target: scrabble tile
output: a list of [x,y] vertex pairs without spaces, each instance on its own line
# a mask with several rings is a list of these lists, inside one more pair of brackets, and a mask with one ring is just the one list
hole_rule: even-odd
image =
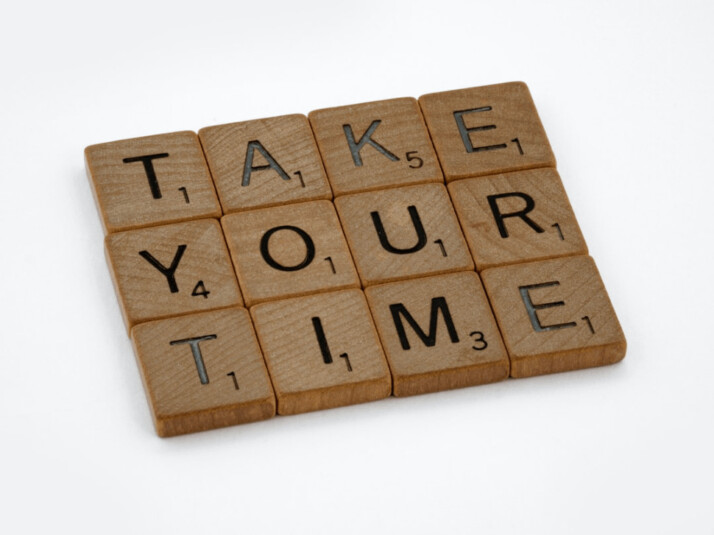
[[229,248],[246,303],[250,306],[263,301],[307,294],[320,291],[348,288],[359,288],[360,284],[333,205],[328,201],[313,201],[304,203],[225,215],[222,222]]
[[626,341],[595,264],[589,256],[576,256],[489,269],[482,272],[482,278],[511,360],[511,377],[524,377],[610,364],[620,361],[625,355]]
[[420,97],[419,101],[447,181],[464,178],[542,167],[555,167],[555,159],[527,86],[522,81],[495,85],[429,94]]
[[506,379],[509,374],[509,360],[489,304],[477,274],[473,272],[461,272],[368,287],[365,291],[392,373],[394,396],[405,396],[482,384]]
[[243,305],[242,299],[218,220],[206,219],[122,232],[108,235],[105,241],[105,248],[110,269],[122,310],[127,329],[141,322],[211,309]]
[[399,98],[374,102],[317,110],[310,113],[309,117],[335,195],[427,182],[444,182],[441,170],[417,102],[414,98]]
[[339,291],[260,304],[251,308],[251,313],[276,394],[279,414],[293,414],[371,401],[388,397],[391,392],[391,376],[363,293],[359,290],[343,290]]
[[302,201],[333,198],[308,120],[304,115],[295,114],[208,127],[199,130],[199,135],[225,213]]
[[425,275],[474,269],[473,264],[445,187],[440,184],[425,184],[372,192],[360,193],[337,198],[335,203],[363,285],[368,285]]
[[194,132],[186,131],[125,140],[89,146],[85,150],[86,166],[105,232],[109,233],[148,226],[208,217],[220,217],[221,210],[199,141]]
[[275,415],[276,404],[270,380],[253,329],[248,311],[242,308],[231,308],[148,322],[134,327],[131,333],[134,348],[157,431],[160,436],[170,436],[267,419]]
[[563,256],[588,254],[587,248],[557,171],[551,168],[538,169],[456,181],[449,184],[448,188],[468,244],[478,270],[509,264]]

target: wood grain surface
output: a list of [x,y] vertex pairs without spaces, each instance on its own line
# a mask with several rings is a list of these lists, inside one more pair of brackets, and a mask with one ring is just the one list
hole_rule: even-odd
[[527,86],[521,82],[508,83],[429,94],[420,97],[419,101],[445,176],[447,181],[463,178],[541,167],[555,167],[555,159]]
[[363,293],[359,290],[343,290],[339,291],[260,304],[251,308],[251,313],[277,396],[279,414],[293,414],[388,398],[391,392],[391,376]]
[[557,171],[551,167],[462,180],[448,184],[448,188],[468,244],[478,270],[510,264],[573,255],[587,254],[587,247]]
[[425,275],[473,269],[473,263],[445,187],[441,184],[425,184],[349,195],[337,198],[335,202],[358,272],[364,286]]
[[572,370],[615,363],[625,357],[626,341],[618,320],[593,259],[588,256],[576,256],[484,270],[481,275],[511,360],[511,377],[524,377]]
[[441,170],[416,99],[409,97],[316,110],[308,114],[335,195],[427,182],[444,182]]
[[318,199],[331,199],[332,195],[312,132],[306,116],[299,114],[294,114],[202,128],[199,135],[224,212],[228,213],[250,209]]
[[482,384],[506,379],[509,374],[509,360],[487,298],[477,274],[473,272],[462,272],[372,286],[364,290],[392,372],[394,396],[405,396]]
[[86,167],[105,233],[207,217],[220,217],[222,213],[198,138],[194,132],[184,131],[92,145],[85,149],[85,159]]
[[128,331],[137,323],[211,309],[242,305],[243,301],[219,223],[213,218],[109,234],[105,240],[105,249],[110,270]]
[[194,314],[144,323],[133,328],[131,334],[133,346],[158,434],[164,437],[267,419],[275,415],[276,404],[271,383],[252,325],[248,311],[242,308],[233,308]]
[[312,201],[304,203],[225,215],[222,224],[245,301],[250,306],[263,301],[298,296],[320,291],[360,287],[360,283],[334,207],[330,201]]

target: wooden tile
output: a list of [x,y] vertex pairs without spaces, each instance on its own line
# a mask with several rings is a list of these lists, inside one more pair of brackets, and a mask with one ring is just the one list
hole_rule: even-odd
[[295,114],[202,128],[198,133],[225,213],[302,201],[333,198],[308,120],[304,115]]
[[399,98],[388,100],[317,110],[310,113],[309,117],[335,196],[339,195],[403,185],[430,182],[444,182],[441,170],[417,102],[414,98]]
[[486,175],[555,165],[555,159],[527,86],[522,81],[502,84],[422,95],[419,100],[447,181],[461,178]]
[[361,287],[333,205],[328,201],[312,201],[304,203],[237,213],[224,216],[222,223],[230,251],[246,303],[250,306],[263,301],[302,295],[320,291]]
[[587,248],[557,171],[551,168],[538,169],[457,181],[449,184],[448,188],[468,244],[478,270],[509,264],[572,255],[588,254]]
[[477,274],[473,272],[461,272],[368,287],[365,291],[392,373],[394,396],[406,396],[482,384],[506,379],[509,374],[509,360],[489,304]]
[[363,285],[368,285],[425,275],[474,269],[473,264],[445,187],[440,184],[427,184],[349,195],[335,199],[335,203]]
[[620,361],[625,355],[626,341],[595,264],[589,256],[577,256],[489,269],[482,272],[482,277],[511,360],[511,377],[523,377],[610,364]]
[[206,219],[110,234],[105,241],[105,248],[110,269],[122,310],[127,329],[141,322],[206,310],[239,305],[243,303],[230,259],[218,221],[213,219]]
[[253,329],[248,311],[242,308],[232,308],[149,322],[133,327],[131,334],[135,352],[158,434],[165,437],[267,419],[275,415],[276,404],[270,380]]
[[276,393],[279,414],[293,414],[371,401],[388,397],[391,391],[391,377],[364,295],[359,289],[339,291],[260,304],[250,308],[254,323]]
[[85,150],[86,168],[99,210],[103,226],[106,233],[148,226],[208,217],[220,217],[221,210],[199,141],[194,132],[185,131],[125,140],[89,146]]

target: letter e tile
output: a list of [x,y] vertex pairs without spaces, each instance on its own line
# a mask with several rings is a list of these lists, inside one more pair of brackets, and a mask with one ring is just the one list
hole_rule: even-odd
[[275,415],[275,400],[270,380],[253,329],[248,311],[242,308],[233,308],[194,314],[144,323],[133,328],[131,334],[135,352],[158,434],[164,437],[267,419]]
[[391,392],[391,376],[363,293],[359,290],[340,291],[259,304],[250,309],[276,393],[279,414],[293,414],[371,401],[388,397]]
[[481,273],[485,288],[490,300],[511,360],[511,377],[524,377],[572,370],[615,363],[625,356],[626,340],[594,262],[589,256],[576,256],[488,269]]
[[482,384],[506,379],[509,374],[509,360],[489,304],[477,274],[472,271],[449,274],[372,286],[365,291],[392,372],[394,396],[405,396]]

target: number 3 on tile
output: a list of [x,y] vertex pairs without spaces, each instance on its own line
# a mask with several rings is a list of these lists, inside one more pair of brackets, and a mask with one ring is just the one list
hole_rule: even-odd
[[211,292],[206,289],[203,281],[199,280],[194,287],[192,292],[191,295],[194,296],[202,296],[207,299],[210,293]]

